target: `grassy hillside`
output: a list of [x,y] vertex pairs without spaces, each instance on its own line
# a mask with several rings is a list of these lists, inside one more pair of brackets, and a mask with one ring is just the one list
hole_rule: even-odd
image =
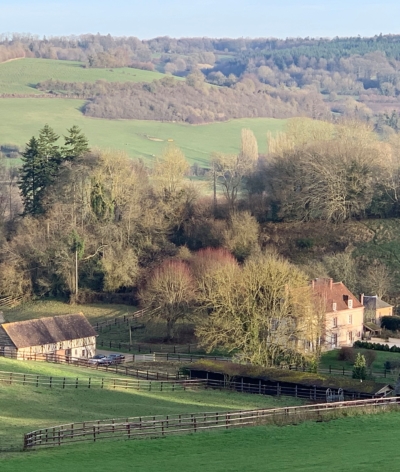
[[14,143],[22,146],[46,123],[50,124],[59,134],[65,133],[66,128],[75,124],[82,128],[92,146],[126,150],[131,157],[136,158],[140,157],[149,161],[162,152],[170,138],[184,151],[186,156],[191,163],[197,162],[201,165],[207,165],[211,152],[216,151],[230,153],[238,152],[240,144],[240,133],[242,128],[249,128],[253,130],[258,140],[260,152],[266,152],[266,135],[267,131],[275,132],[281,130],[285,121],[281,120],[264,118],[234,120],[227,122],[195,126],[186,124],[168,123],[149,121],[127,120],[108,120],[88,118],[82,115],[80,108],[84,102],[79,100],[57,99],[10,99],[0,99],[0,120],[2,124],[0,138],[0,143]]
[[[18,450],[21,445],[21,439],[24,432],[35,430],[36,428],[78,421],[133,416],[197,412],[202,411],[225,411],[231,409],[248,409],[299,404],[297,400],[290,398],[280,398],[207,390],[170,392],[149,392],[120,389],[107,389],[69,388],[63,389],[57,388],[22,386],[0,384],[0,462],[5,456],[1,454],[10,449]],[[9,372],[18,371],[63,377],[89,377],[88,370],[42,363],[15,361],[0,358],[0,370]],[[90,371],[91,377],[108,375]]]
[[5,317],[8,322],[21,321],[38,318],[83,312],[91,323],[121,316],[125,314],[134,312],[137,309],[133,306],[106,304],[71,305],[60,301],[52,300],[41,300],[22,304],[14,308],[5,310]]
[[83,67],[82,63],[70,61],[63,61],[40,59],[27,58],[0,64],[0,93],[34,94],[42,92],[33,87],[39,82],[50,79],[59,80],[70,82],[94,82],[101,79],[111,82],[149,82],[166,76],[160,73],[129,68],[105,69],[87,69]]
[[99,472],[114,470],[124,470],[155,472],[163,471],[212,472],[266,471],[270,472],[279,471],[328,472],[332,471],[373,472],[384,467],[390,470],[398,470],[397,438],[400,413],[387,413],[361,417],[340,419],[326,423],[316,423],[308,422],[296,426],[276,427],[258,427],[185,436],[169,437],[164,439],[76,445],[6,457],[1,466],[2,472],[38,471],[43,472],[56,470],[60,472],[95,470]]

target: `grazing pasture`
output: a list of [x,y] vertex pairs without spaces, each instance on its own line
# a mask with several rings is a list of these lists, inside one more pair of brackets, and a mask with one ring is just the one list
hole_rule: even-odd
[[258,141],[260,152],[265,154],[267,147],[267,131],[278,132],[283,128],[285,120],[265,118],[241,119],[202,125],[195,125],[139,120],[110,120],[85,117],[79,109],[85,104],[83,100],[18,98],[0,98],[0,116],[1,126],[0,143],[13,143],[22,146],[47,123],[60,135],[73,125],[78,125],[88,138],[92,147],[108,148],[126,151],[133,158],[141,158],[148,162],[153,161],[155,156],[159,155],[170,139],[182,149],[191,165],[196,162],[201,166],[208,166],[211,152],[238,153],[240,146],[241,128],[252,129]]
[[294,426],[277,427],[273,426],[265,426],[184,436],[171,437],[155,440],[104,442],[71,446],[10,455],[5,457],[1,465],[2,472],[39,471],[44,472],[56,470],[60,472],[95,470],[99,472],[107,472],[111,470],[156,472],[163,471],[213,472],[266,471],[270,472],[301,471],[329,472],[333,471],[372,472],[384,467],[390,470],[398,470],[397,439],[400,413],[384,413],[336,420],[326,423],[307,422]]
[[0,64],[0,94],[4,93],[27,94],[39,94],[44,92],[35,89],[35,85],[42,81],[50,79],[59,80],[69,82],[94,82],[98,80],[104,80],[110,82],[150,82],[154,80],[163,78],[165,75],[161,73],[130,68],[84,68],[82,63],[71,61],[64,61],[30,58],[25,58]]
[[[66,389],[9,384],[0,382],[0,462],[8,450],[18,450],[22,445],[22,433],[43,427],[79,421],[137,416],[178,414],[211,411],[220,411],[275,407],[299,404],[301,401],[291,398],[279,398],[222,391],[204,390],[164,392],[148,392],[109,387],[102,389],[76,388],[70,387]],[[73,367],[42,363],[16,361],[0,358],[0,370],[33,373],[63,377],[106,377],[106,373]],[[115,373],[107,376],[115,378]]]

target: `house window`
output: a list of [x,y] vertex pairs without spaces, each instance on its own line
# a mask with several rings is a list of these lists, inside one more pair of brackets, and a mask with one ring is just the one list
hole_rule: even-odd
[[352,299],[348,299],[348,308],[351,309],[353,308],[353,301]]
[[332,347],[336,347],[337,345],[337,335],[335,332],[332,336]]
[[353,340],[353,335],[352,331],[349,331],[348,333],[349,341],[352,342]]
[[82,352],[82,357],[85,357],[86,353],[85,349],[83,349]]
[[337,304],[335,301],[333,304],[333,311],[336,311],[337,309]]
[[337,326],[337,317],[334,317],[333,320],[333,327],[336,328]]
[[348,320],[349,324],[352,324],[352,315],[351,314],[348,316]]

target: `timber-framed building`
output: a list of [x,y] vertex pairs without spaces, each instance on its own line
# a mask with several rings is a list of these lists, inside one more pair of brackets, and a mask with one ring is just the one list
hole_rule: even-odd
[[0,354],[6,355],[10,354],[18,359],[42,358],[45,359],[49,356],[59,355],[74,358],[89,358],[94,356],[96,352],[96,339],[97,333],[82,313],[80,313],[8,323],[4,323],[0,325]]

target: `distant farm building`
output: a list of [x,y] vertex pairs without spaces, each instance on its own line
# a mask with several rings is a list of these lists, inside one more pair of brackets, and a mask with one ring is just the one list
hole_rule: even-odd
[[18,359],[41,358],[45,359],[56,355],[77,358],[89,358],[94,356],[96,351],[96,336],[97,334],[83,314],[73,314],[9,323],[4,323],[0,325],[0,355],[15,354]]

